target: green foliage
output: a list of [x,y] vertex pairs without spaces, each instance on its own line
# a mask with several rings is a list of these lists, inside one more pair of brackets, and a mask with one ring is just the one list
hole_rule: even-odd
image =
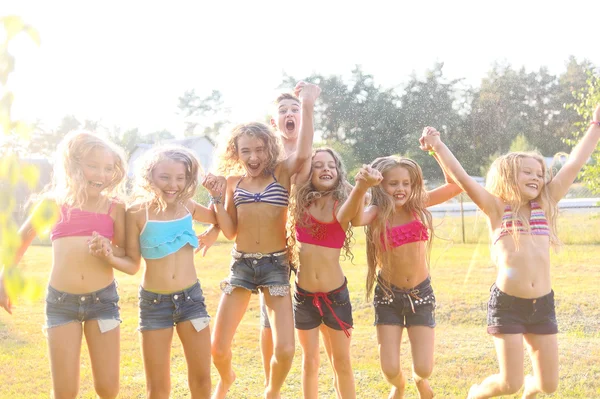
[[[573,139],[564,140],[571,146],[575,146],[578,141],[589,128],[589,123],[593,118],[593,111],[600,102],[600,74],[589,72],[586,87],[575,94],[579,102],[574,104],[570,104],[567,108],[575,110],[580,117],[578,122],[574,124],[578,129],[572,134]],[[589,189],[596,194],[600,193],[600,151],[595,151],[592,155],[592,159],[582,169],[579,176]]]
[[[42,293],[41,285],[33,280],[24,278],[21,273],[14,265],[17,253],[21,245],[21,241],[17,225],[13,219],[16,207],[15,193],[19,182],[24,182],[31,188],[36,186],[39,175],[38,171],[32,166],[21,168],[16,152],[12,147],[9,146],[2,148],[0,163],[0,259],[4,268],[4,284],[10,297],[26,296],[33,299]],[[14,95],[8,90],[7,83],[14,68],[14,58],[8,51],[10,41],[17,35],[21,33],[27,34],[35,42],[39,45],[40,39],[36,30],[23,22],[22,18],[15,16],[0,17],[0,28],[6,32],[5,41],[0,46],[0,124],[2,128],[4,137],[10,143],[20,143],[19,138],[30,135],[30,128],[24,123],[20,121],[13,121],[11,117],[11,111]],[[37,226],[44,230],[54,221],[50,218],[39,217],[37,221]]]
[[221,130],[229,121],[221,118],[225,112],[223,108],[222,94],[217,90],[213,90],[209,96],[202,98],[192,89],[185,92],[179,99],[178,107],[186,120],[186,128],[184,134],[187,137],[198,134],[198,128],[202,126],[201,134],[213,142],[219,134]]

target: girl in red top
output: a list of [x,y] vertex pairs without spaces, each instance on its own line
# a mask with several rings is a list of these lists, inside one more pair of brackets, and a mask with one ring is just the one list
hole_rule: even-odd
[[[112,265],[108,264],[105,254],[90,250],[88,246],[91,237],[101,234],[115,244],[104,250],[124,253],[125,229],[125,206],[113,199],[122,192],[126,165],[123,151],[111,143],[93,134],[85,132],[72,132],[65,137],[59,146],[50,190],[20,229],[21,245],[17,252],[15,263],[19,261],[37,234],[32,221],[56,205],[60,210],[60,216],[51,233],[53,257],[46,299],[46,327],[54,397],[78,397],[81,339],[85,335],[90,356],[95,389],[98,396],[104,398],[116,398],[119,389],[120,331],[119,301]],[[11,314],[11,302],[6,293],[3,279],[0,274],[0,305]],[[138,268],[121,267],[121,271],[133,275]]]
[[341,398],[355,398],[356,394],[350,358],[350,342],[352,323],[352,311],[347,283],[339,261],[343,247],[346,256],[352,257],[349,246],[351,238],[350,222],[358,213],[368,188],[378,183],[381,179],[380,173],[368,167],[362,168],[356,178],[356,186],[349,192],[345,169],[338,154],[330,148],[318,148],[313,154],[312,161],[296,177],[296,189],[292,199],[290,220],[296,231],[296,240],[299,244],[299,264],[293,301],[295,326],[303,353],[302,386],[305,398],[318,398],[319,348],[319,330],[322,323],[327,327],[322,330],[323,340],[330,345],[337,392]]
[[431,287],[428,264],[428,253],[433,235],[432,218],[426,208],[443,202],[457,195],[461,191],[455,183],[449,183],[429,192],[425,191],[422,172],[418,164],[407,158],[391,156],[376,159],[370,166],[382,173],[383,179],[381,184],[373,188],[371,204],[365,211],[357,225],[366,225],[368,270],[367,281],[367,296],[369,297],[375,285],[374,304],[381,368],[385,377],[393,386],[389,398],[404,398],[405,380],[400,365],[400,346],[404,329],[408,331],[413,361],[413,377],[421,398],[430,398],[434,395],[427,380],[433,368],[435,298]]

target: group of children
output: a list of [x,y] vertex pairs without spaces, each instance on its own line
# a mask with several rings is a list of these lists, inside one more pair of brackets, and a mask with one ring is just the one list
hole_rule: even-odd
[[[270,121],[275,129],[258,122],[236,126],[227,141],[218,175],[206,174],[200,182],[201,167],[192,152],[180,147],[155,146],[136,162],[135,180],[128,196],[124,197],[125,160],[121,149],[91,133],[74,132],[66,136],[58,150],[51,187],[42,199],[59,205],[61,218],[51,230],[53,261],[46,298],[46,324],[54,398],[74,398],[78,395],[81,340],[84,333],[89,350],[96,393],[101,398],[115,398],[119,390],[119,297],[113,269],[135,275],[143,257],[146,265],[139,290],[139,327],[148,398],[168,398],[170,393],[170,351],[174,328],[182,343],[187,364],[189,390],[194,398],[224,398],[237,376],[232,368],[232,341],[253,293],[261,293],[261,349],[265,373],[265,398],[278,398],[295,356],[295,329],[302,349],[302,389],[304,398],[318,397],[319,339],[321,335],[334,372],[335,388],[338,398],[356,398],[350,352],[353,318],[347,282],[340,264],[340,256],[351,257],[351,226],[366,226],[367,296],[373,296],[381,370],[392,387],[389,398],[404,398],[405,380],[400,364],[401,335],[406,328],[411,346],[413,377],[421,399],[434,397],[428,382],[434,363],[435,297],[427,264],[434,234],[430,207],[465,191],[489,219],[493,259],[499,271],[488,301],[488,331],[495,341],[500,371],[469,389],[468,398],[485,398],[517,392],[525,382],[524,399],[556,390],[558,382],[557,326],[550,277],[549,248],[559,243],[556,234],[557,205],[600,140],[600,106],[594,111],[594,121],[561,170],[553,177],[541,157],[533,153],[511,153],[497,159],[491,167],[485,189],[467,174],[433,128],[425,127],[419,145],[434,156],[443,169],[447,184],[426,192],[421,169],[413,160],[394,156],[381,157],[361,168],[350,185],[340,156],[330,148],[313,149],[313,107],[321,91],[318,86],[300,81],[293,93],[277,98],[278,115]],[[209,249],[220,233],[235,243],[228,277],[221,283],[221,297],[211,338],[207,309],[194,264],[194,251]],[[17,254],[17,264],[36,234],[29,218],[21,228],[22,244]],[[534,375],[523,378],[523,341],[530,350]],[[210,204],[206,207],[192,200],[200,183],[210,192]],[[11,313],[11,305],[0,274],[0,306]],[[192,220],[213,225],[206,233],[196,237]],[[220,377],[213,391],[210,377],[211,357]],[[291,270],[295,271],[295,284],[291,292]]]

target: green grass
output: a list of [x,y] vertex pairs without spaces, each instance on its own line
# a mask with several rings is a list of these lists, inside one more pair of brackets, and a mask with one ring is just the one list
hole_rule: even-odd
[[[489,288],[495,278],[495,270],[490,260],[487,233],[482,218],[470,217],[466,219],[467,244],[461,244],[460,218],[448,217],[434,220],[438,227],[431,257],[431,275],[438,302],[436,335],[435,368],[430,380],[438,398],[464,398],[470,385],[498,370],[492,340],[485,332],[486,304]],[[600,245],[600,220],[597,214],[564,215],[559,222],[561,240],[567,243],[552,259],[553,287],[555,291],[559,326],[560,382],[559,391],[549,398],[600,398],[600,302],[597,278],[600,274]],[[19,302],[13,316],[0,312],[0,398],[34,398],[47,397],[51,387],[46,342],[41,330],[43,323],[43,299],[33,303]],[[352,353],[358,398],[385,398],[390,388],[380,373],[372,306],[364,301],[364,284],[366,273],[363,233],[361,229],[356,229],[355,264],[344,263],[354,310],[355,328],[353,334]],[[144,398],[144,375],[137,333],[137,287],[141,277],[118,274],[122,323],[121,398]],[[263,390],[263,374],[258,345],[259,319],[258,298],[254,297],[237,333],[234,343],[234,366],[238,376],[229,396],[233,398],[260,398]],[[206,258],[196,257],[196,266],[205,294],[209,313],[214,316],[219,297],[219,281],[227,275],[231,243],[220,241],[210,251]],[[50,248],[36,246],[29,249],[21,264],[26,275],[46,281],[51,259]],[[172,398],[187,398],[186,366],[180,342],[176,338],[173,343],[172,358]],[[281,393],[284,398],[301,398],[300,381],[301,350],[298,345],[292,369]],[[93,398],[93,390],[89,360],[84,343],[81,374],[81,398]],[[334,398],[330,368],[323,353],[320,380],[320,398]],[[410,376],[410,348],[405,337],[401,350],[403,371]],[[416,398],[417,394],[409,378],[406,398]],[[213,386],[218,379],[213,367]]]

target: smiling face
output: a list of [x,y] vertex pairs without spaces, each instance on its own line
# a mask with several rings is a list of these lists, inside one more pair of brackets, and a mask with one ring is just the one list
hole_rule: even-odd
[[538,197],[542,190],[544,183],[544,170],[539,161],[531,157],[525,157],[520,160],[517,182],[519,190],[526,201],[530,201]]
[[332,155],[332,154],[327,151],[319,151],[313,156],[312,163],[312,169],[311,184],[319,191],[326,191],[334,189],[338,183],[338,170],[336,161]]
[[293,99],[282,99],[277,105],[277,123],[275,123],[275,118],[271,119],[272,124],[280,133],[283,139],[289,141],[293,141],[297,140],[300,124],[300,106],[299,102]]
[[259,176],[264,172],[270,161],[268,153],[267,144],[261,139],[247,134],[243,134],[237,139],[238,158],[244,167],[248,175],[255,177]]
[[405,168],[401,166],[396,166],[383,173],[383,178],[381,185],[385,193],[392,197],[395,207],[400,207],[406,204],[412,193],[412,184],[409,171]]
[[104,148],[99,147],[95,147],[82,159],[80,163],[85,181],[86,185],[86,189],[88,196],[96,196],[111,184],[115,176],[116,171],[115,162],[115,155],[110,151]]
[[187,182],[186,171],[185,165],[181,162],[166,159],[157,163],[152,172],[152,183],[157,193],[163,200],[167,204],[173,204],[184,190]]

